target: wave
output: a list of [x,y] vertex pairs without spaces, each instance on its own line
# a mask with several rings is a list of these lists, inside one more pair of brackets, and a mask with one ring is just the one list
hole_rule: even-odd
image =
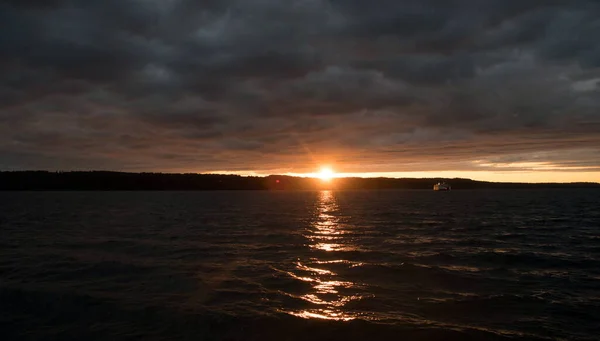
[[31,290],[1,287],[0,292],[1,312],[11,312],[9,319],[4,318],[2,326],[3,337],[15,341],[35,339],[40,341],[62,339],[99,339],[122,340],[140,339],[153,340],[163,339],[176,340],[337,340],[395,340],[399,339],[416,340],[543,340],[543,338],[515,334],[503,335],[501,331],[484,330],[457,325],[436,325],[432,323],[417,325],[410,323],[381,323],[365,320],[358,320],[343,322],[295,317],[288,314],[231,314],[203,309],[179,309],[154,305],[150,303],[130,306],[83,294],[42,290]]

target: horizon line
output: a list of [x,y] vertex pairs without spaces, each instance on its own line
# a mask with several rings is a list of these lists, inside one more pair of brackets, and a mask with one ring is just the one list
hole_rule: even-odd
[[[148,174],[171,175],[206,175],[235,176],[249,178],[288,177],[319,180],[319,177],[314,173],[296,173],[248,174],[239,174],[244,172],[173,172],[151,171],[128,171],[106,170],[39,170],[0,170],[0,173],[19,173],[34,172],[57,173],[111,173],[134,174]],[[452,177],[436,176],[432,177],[378,176],[360,176],[359,173],[338,173],[332,177],[331,181],[338,179],[379,179],[412,180],[466,180],[476,182],[480,182],[502,184],[593,184],[600,185],[600,182],[590,181],[559,181],[529,182],[507,181],[500,181],[482,180],[465,177]],[[394,172],[380,172],[386,174]]]

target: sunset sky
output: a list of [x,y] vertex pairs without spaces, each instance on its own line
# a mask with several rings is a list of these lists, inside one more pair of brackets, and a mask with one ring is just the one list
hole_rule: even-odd
[[589,0],[393,0],[377,1],[345,0],[0,0],[0,170],[99,170],[181,172],[214,172],[248,174],[308,174],[327,164],[341,176],[460,177],[498,181],[600,181],[600,2]]

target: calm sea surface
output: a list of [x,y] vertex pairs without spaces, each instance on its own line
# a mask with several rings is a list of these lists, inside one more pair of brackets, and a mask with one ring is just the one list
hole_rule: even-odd
[[5,340],[290,340],[325,339],[362,340],[466,340],[539,339],[598,340],[600,333],[600,190],[553,190],[401,191],[297,192],[128,192],[0,193],[0,339]]

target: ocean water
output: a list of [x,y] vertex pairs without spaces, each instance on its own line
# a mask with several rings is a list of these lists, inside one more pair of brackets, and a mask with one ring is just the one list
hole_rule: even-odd
[[600,192],[596,190],[558,190],[396,191],[241,192],[0,192],[0,333],[2,340],[462,340],[598,340],[600,333]]

